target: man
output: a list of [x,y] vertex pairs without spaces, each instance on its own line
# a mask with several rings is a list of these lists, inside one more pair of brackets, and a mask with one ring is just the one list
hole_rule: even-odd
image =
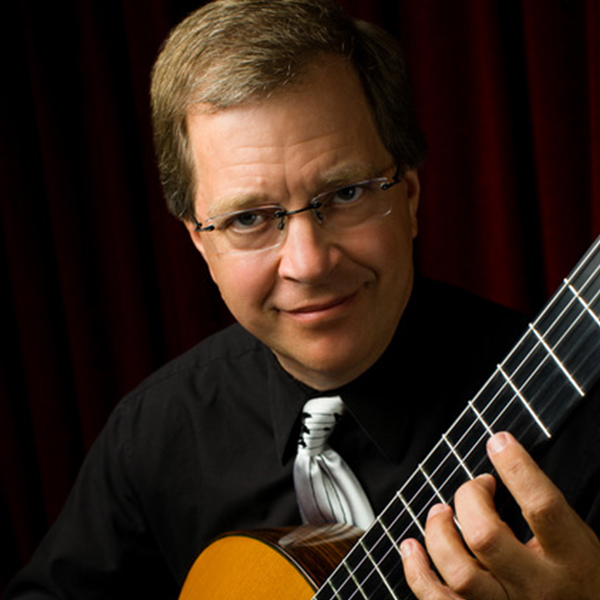
[[[238,324],[204,342],[154,375],[122,401],[88,457],[65,509],[31,563],[14,582],[6,598],[176,598],[195,557],[213,537],[228,530],[300,524],[292,471],[304,403],[317,396],[340,396],[348,409],[330,438],[355,473],[377,515],[457,415],[519,333],[523,323],[507,311],[447,287],[415,279],[412,260],[419,196],[418,169],[425,150],[413,116],[402,60],[393,42],[376,28],[347,19],[335,4],[320,0],[217,0],[193,14],[172,33],[156,64],[152,87],[156,146],[169,207],[183,222]],[[489,438],[489,457],[522,510],[534,535],[526,544],[518,540],[494,509],[495,479],[485,474],[459,488],[453,509],[436,501],[425,524],[427,550],[439,574],[435,574],[422,544],[408,537],[400,545],[407,579],[417,598],[597,598],[600,581],[600,543],[551,482],[510,435],[501,433]],[[598,450],[580,442],[600,421],[599,411],[592,402],[541,459],[589,523],[599,527]],[[576,460],[584,456],[588,467],[575,478],[565,450]]]

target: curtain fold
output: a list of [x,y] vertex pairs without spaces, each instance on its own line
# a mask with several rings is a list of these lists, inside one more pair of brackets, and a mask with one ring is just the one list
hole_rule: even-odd
[[[0,587],[29,556],[60,509],[83,458],[119,398],[160,365],[231,321],[183,227],[167,214],[158,183],[149,122],[148,78],[153,60],[170,27],[199,4],[190,0],[121,0],[117,2],[68,1],[50,4],[19,0],[5,6],[5,22],[13,35],[1,38],[5,82],[0,97],[0,261],[5,283],[0,353]],[[339,0],[352,15],[378,22],[399,38],[405,50],[420,119],[428,141],[430,155],[421,173],[422,185],[417,261],[420,271],[526,312],[537,310],[600,232],[600,2],[596,0],[397,0]]]

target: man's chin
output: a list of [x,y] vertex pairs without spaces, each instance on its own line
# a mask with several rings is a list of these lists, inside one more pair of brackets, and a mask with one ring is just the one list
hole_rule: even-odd
[[[353,351],[340,352],[340,342],[329,346],[323,344],[317,349],[310,351],[304,346],[303,352],[282,350],[274,352],[281,366],[292,376],[303,383],[319,391],[324,391],[338,388],[350,382],[367,370],[376,361],[378,356],[374,353],[364,353],[364,347],[357,348]],[[302,342],[298,341],[296,348],[303,346]]]

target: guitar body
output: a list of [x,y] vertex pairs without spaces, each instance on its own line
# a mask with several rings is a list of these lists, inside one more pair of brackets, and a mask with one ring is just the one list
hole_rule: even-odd
[[272,529],[228,534],[218,538],[201,553],[187,576],[179,600],[310,600],[317,590],[356,542],[362,533],[359,529],[343,525],[333,524],[319,527],[303,526],[295,528]]

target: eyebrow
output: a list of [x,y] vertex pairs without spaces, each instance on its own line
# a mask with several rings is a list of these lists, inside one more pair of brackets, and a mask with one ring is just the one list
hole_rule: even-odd
[[344,185],[381,177],[385,171],[390,167],[376,167],[371,164],[361,164],[359,165],[350,165],[339,169],[335,169],[329,174],[324,176],[321,180],[319,185],[314,189],[326,190],[344,186]]
[[247,194],[242,193],[216,200],[209,206],[207,218],[213,218],[216,216],[224,215],[262,206],[269,205],[276,205],[277,203],[270,200],[265,194],[255,193],[249,193]]
[[[310,201],[313,197],[325,191],[349,185],[353,183],[381,177],[385,171],[389,169],[390,165],[383,167],[375,167],[373,164],[360,164],[335,167],[329,172],[318,178],[306,200]],[[281,206],[281,201],[274,200],[266,194],[257,192],[242,193],[216,200],[209,206],[207,219],[263,206]]]

